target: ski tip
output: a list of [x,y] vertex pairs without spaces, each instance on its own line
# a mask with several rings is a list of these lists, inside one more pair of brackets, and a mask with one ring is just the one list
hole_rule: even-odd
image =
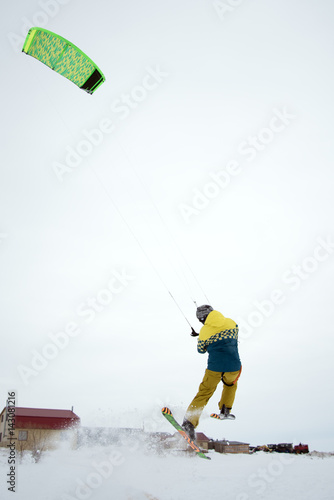
[[210,417],[218,419],[220,419],[220,416],[218,414],[214,413],[213,412],[210,416]]
[[172,415],[172,413],[170,409],[166,407],[163,407],[162,410],[161,410],[164,415]]
[[197,453],[198,456],[202,458],[207,460],[211,460],[211,457],[206,454],[205,452],[201,451]]

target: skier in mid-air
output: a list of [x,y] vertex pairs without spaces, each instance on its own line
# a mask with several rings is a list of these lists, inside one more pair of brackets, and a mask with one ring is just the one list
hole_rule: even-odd
[[237,386],[237,382],[240,376],[242,367],[238,351],[238,326],[232,319],[224,317],[221,313],[215,310],[209,305],[204,305],[197,308],[196,315],[198,320],[204,325],[201,329],[199,334],[192,329],[191,336],[198,336],[197,349],[199,353],[203,353],[208,352],[208,365],[202,383],[200,384],[198,392],[190,404],[186,412],[182,426],[191,439],[195,441],[195,429],[198,425],[200,416],[204,408],[214,393],[219,382],[222,381],[224,385],[220,401],[218,404],[220,411],[219,419],[233,419],[236,417],[230,413],[234,402]]

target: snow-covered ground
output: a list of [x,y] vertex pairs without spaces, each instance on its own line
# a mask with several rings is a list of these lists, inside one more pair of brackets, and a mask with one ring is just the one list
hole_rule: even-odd
[[16,494],[7,490],[6,477],[9,471],[7,450],[0,450],[0,499],[33,500],[148,500],[194,500],[208,498],[212,500],[264,500],[332,500],[334,496],[333,471],[334,457],[327,453],[313,453],[302,456],[261,452],[250,455],[225,455],[210,451],[211,461],[202,459],[195,455],[168,450],[158,453],[136,441],[129,442],[119,446],[107,446],[83,447],[75,451],[63,448],[43,455],[39,463],[33,463],[29,455],[25,456],[21,462],[16,464]]

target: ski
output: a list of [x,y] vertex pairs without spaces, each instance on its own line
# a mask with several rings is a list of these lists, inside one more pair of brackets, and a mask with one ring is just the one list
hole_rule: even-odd
[[235,416],[233,415],[229,415],[225,416],[220,414],[214,413],[213,413],[209,416],[212,418],[214,418],[220,420],[235,420]]
[[161,409],[164,416],[173,426],[188,443],[190,446],[196,453],[199,457],[210,460],[212,459],[199,449],[199,447],[194,443],[183,429],[175,419],[170,409],[166,407],[165,407]]

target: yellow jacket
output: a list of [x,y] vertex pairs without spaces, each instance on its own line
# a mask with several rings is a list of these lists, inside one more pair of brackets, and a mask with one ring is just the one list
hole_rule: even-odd
[[199,353],[209,352],[208,365],[208,369],[214,371],[223,372],[238,371],[241,367],[241,363],[238,351],[238,325],[232,319],[224,317],[220,312],[215,310],[210,312],[206,319],[204,324],[200,331],[198,339],[197,349]]

